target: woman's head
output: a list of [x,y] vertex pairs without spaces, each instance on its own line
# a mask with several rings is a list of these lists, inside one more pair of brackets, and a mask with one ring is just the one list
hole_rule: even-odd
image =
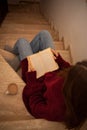
[[65,82],[63,91],[64,93],[66,105],[66,124],[68,128],[72,128],[77,127],[80,125],[86,120],[87,116],[87,61],[81,61],[83,62],[78,62],[76,65],[71,68],[68,74],[67,78]]

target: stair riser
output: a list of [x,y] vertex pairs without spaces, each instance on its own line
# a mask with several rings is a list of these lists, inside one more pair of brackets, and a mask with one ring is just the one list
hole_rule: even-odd
[[40,21],[34,20],[35,21],[30,20],[32,21],[28,20],[18,20],[20,21],[15,20],[11,21],[13,20],[8,20],[2,23],[5,24],[11,24],[13,21],[13,23],[24,24],[36,24],[40,25],[38,24],[48,25],[48,23],[44,21]]
[[38,19],[36,18],[40,19],[44,19],[45,21],[45,19],[41,14],[33,13],[21,13],[23,14],[17,13],[8,13],[6,16],[6,18],[10,18],[8,19],[15,18],[33,18],[31,19],[35,18]]
[[[40,29],[36,30],[25,29],[17,28],[9,29],[11,28],[7,29],[4,29],[0,30],[0,34],[24,34],[28,35],[30,34],[33,35],[31,34],[35,35],[38,34],[41,30]],[[50,30],[47,31],[52,32]]]
[[5,28],[9,30],[15,28],[15,29],[19,29],[22,28],[20,29],[31,30],[49,30],[50,29],[50,25],[46,25],[32,24],[26,24],[28,25],[24,24],[17,24],[19,23],[15,24],[8,24],[10,23],[6,24],[8,23],[3,23],[2,28]]

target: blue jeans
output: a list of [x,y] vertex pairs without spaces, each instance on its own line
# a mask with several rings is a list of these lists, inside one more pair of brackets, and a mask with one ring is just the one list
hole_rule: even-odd
[[30,42],[23,38],[18,39],[14,46],[13,50],[13,54],[14,53],[17,55],[19,55],[19,59],[22,60],[28,56],[29,55],[31,55],[38,52],[39,51],[43,50],[47,48],[49,48],[49,47],[54,49],[53,39],[52,38],[49,32],[45,30],[44,30],[40,32],[39,32],[31,42]]

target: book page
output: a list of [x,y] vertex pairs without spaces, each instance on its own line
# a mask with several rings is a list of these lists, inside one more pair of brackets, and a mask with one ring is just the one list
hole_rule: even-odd
[[43,63],[42,62],[41,58],[39,54],[40,53],[35,53],[37,54],[34,54],[28,57],[29,58],[30,58],[31,63],[34,69],[36,70],[37,74],[37,78],[41,77],[44,73],[45,72]]
[[42,58],[45,69],[46,73],[47,72],[53,71],[59,68],[58,64],[56,63],[53,57],[53,54],[50,48],[48,48],[44,50],[39,52],[41,57]]
[[48,48],[44,50],[34,54],[27,57],[29,63],[29,59],[30,60],[33,67],[36,71],[37,73],[37,78],[41,77],[43,75],[47,72],[53,71],[59,68],[58,64],[56,63],[53,57],[53,54],[50,48]]

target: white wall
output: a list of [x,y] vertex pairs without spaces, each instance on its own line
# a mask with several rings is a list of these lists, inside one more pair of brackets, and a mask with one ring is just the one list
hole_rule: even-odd
[[50,6],[50,1],[49,4],[50,7],[49,14],[50,15],[52,20],[53,20],[55,25],[59,32],[60,38],[63,36],[64,36],[66,47],[70,44],[71,48],[72,55],[74,63],[80,60],[87,59],[87,5],[86,0],[55,0]]

